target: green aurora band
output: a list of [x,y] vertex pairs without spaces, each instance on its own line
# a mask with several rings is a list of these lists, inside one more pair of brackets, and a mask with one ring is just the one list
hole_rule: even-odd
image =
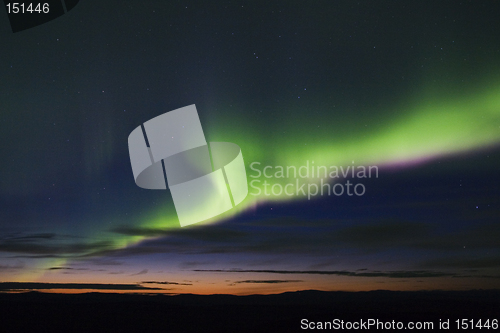
[[[384,119],[345,119],[340,122],[333,111],[332,116],[320,119],[314,119],[313,107],[292,109],[289,115],[302,115],[291,121],[263,126],[262,130],[257,133],[253,126],[243,126],[250,123],[237,117],[224,119],[224,124],[208,128],[207,138],[211,141],[228,141],[237,143],[242,149],[249,182],[255,178],[250,177],[257,174],[249,168],[251,163],[258,162],[260,171],[265,166],[294,166],[298,168],[313,160],[316,166],[350,166],[355,160],[355,165],[402,166],[424,162],[443,155],[460,153],[483,147],[492,146],[500,142],[500,84],[496,84],[494,88],[471,95],[439,100],[427,98],[411,104],[406,109],[389,113],[398,116],[380,116]],[[279,196],[265,196],[262,192],[261,196],[249,195],[237,208],[208,221],[210,223],[223,220],[264,201],[287,201],[297,199],[283,194]],[[146,218],[142,226],[154,228],[174,228],[179,226],[174,211],[170,210],[168,216],[161,213],[155,218]],[[291,181],[286,178],[272,178],[273,183],[285,185]],[[318,183],[318,178],[304,179],[305,183]],[[234,129],[233,124],[242,124]]]
[[[261,162],[260,170],[264,166],[302,166],[308,161],[314,161],[316,166],[350,166],[355,160],[355,165],[375,165],[383,169],[384,166],[403,167],[424,162],[445,155],[461,153],[484,147],[494,146],[500,142],[500,83],[490,84],[490,88],[465,95],[452,94],[442,97],[414,98],[412,102],[387,108],[383,113],[377,112],[356,113],[351,118],[348,111],[342,119],[337,106],[327,117],[323,111],[317,115],[313,112],[317,106],[309,105],[305,106],[289,105],[286,117],[275,117],[273,122],[269,123],[273,113],[269,112],[253,119],[242,119],[241,114],[253,114],[249,112],[224,112],[224,120],[203,125],[208,141],[224,141],[237,143],[242,150],[249,182],[254,179],[249,176],[256,174],[249,168],[252,162]],[[163,236],[162,232],[180,227],[172,202],[166,204],[141,217],[138,226],[141,231],[137,236],[113,234],[112,249],[119,249],[153,238]],[[300,200],[304,197],[282,195],[278,196],[251,195],[253,190],[249,187],[249,194],[243,202],[228,212],[192,226],[205,225],[224,221],[264,202]],[[285,185],[291,181],[286,178],[273,178],[271,183]],[[94,230],[90,239],[102,239],[102,233]],[[307,183],[318,183],[317,179],[300,179]],[[158,191],[158,196],[165,198],[165,191]],[[65,259],[56,261],[60,266]]]

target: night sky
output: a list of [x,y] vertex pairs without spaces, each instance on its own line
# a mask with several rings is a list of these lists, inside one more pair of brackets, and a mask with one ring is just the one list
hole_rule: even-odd
[[[198,1],[84,1],[56,20],[13,34],[6,13],[0,15],[0,282],[0,290],[89,291],[252,294],[302,290],[459,290],[500,288],[500,21],[497,1]],[[241,147],[249,184],[255,180],[247,198],[233,210],[203,223],[181,228],[170,192],[141,189],[134,183],[127,143],[129,133],[142,123],[161,114],[195,103],[207,141],[233,142]],[[378,177],[329,178],[328,184],[363,183],[364,195],[265,195],[264,180],[277,189],[291,183],[318,186],[319,178],[276,178],[277,166],[313,166],[376,167]],[[272,178],[257,175],[266,165]]]

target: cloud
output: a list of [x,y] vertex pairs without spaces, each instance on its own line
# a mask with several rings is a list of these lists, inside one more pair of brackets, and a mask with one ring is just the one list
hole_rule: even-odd
[[131,276],[134,276],[146,274],[148,273],[148,270],[146,269],[145,269],[141,270],[141,271],[137,273],[131,274]]
[[176,282],[162,281],[144,281],[140,283],[143,284],[154,284],[171,285],[193,285],[190,283],[180,283]]
[[146,236],[150,237],[165,236],[187,238],[198,241],[215,242],[221,242],[226,241],[229,239],[234,240],[243,238],[247,236],[247,233],[239,230],[235,230],[221,225],[216,226],[192,226],[188,228],[163,229],[159,228],[134,227],[124,226],[118,227],[111,229],[112,232],[129,236]]
[[[164,236],[147,240],[123,249],[104,249],[93,254],[115,259],[121,257],[167,253],[196,255],[217,254],[236,254],[240,253],[290,256],[294,255],[327,256],[331,258],[343,257],[346,250],[353,256],[371,258],[369,256],[398,251],[400,258],[426,251],[426,256],[416,256],[425,262],[414,262],[417,269],[465,268],[469,265],[479,268],[499,266],[499,260],[489,258],[486,252],[494,253],[500,244],[500,229],[495,223],[463,226],[451,231],[446,222],[434,224],[396,219],[368,220],[314,219],[310,220],[288,217],[235,221],[207,226],[195,226],[188,228],[163,230],[151,228],[121,227],[113,229],[114,232],[130,235],[149,235]],[[477,251],[469,261],[463,261],[463,246],[468,249]],[[416,274],[414,270],[390,273],[397,277]],[[373,277],[376,272],[363,272]],[[337,275],[351,274],[337,271]],[[447,260],[438,260],[445,255]],[[320,270],[324,267],[314,267]]]
[[109,258],[103,257],[90,257],[92,258],[87,258],[81,261],[92,265],[105,266],[119,266],[125,264],[121,261],[117,261]]
[[213,272],[236,273],[255,273],[288,274],[296,274],[319,275],[336,275],[341,276],[364,277],[377,277],[400,278],[412,278],[435,277],[455,276],[455,274],[451,273],[431,271],[395,271],[381,272],[377,271],[360,273],[351,271],[306,271],[284,270],[240,270],[236,269],[230,270],[203,270],[192,270],[196,272]]
[[232,283],[235,284],[243,284],[241,283],[248,284],[273,284],[286,283],[299,282],[303,282],[303,280],[246,280],[242,281],[236,281]]
[[63,258],[67,258],[70,256],[58,255],[45,255],[41,254],[43,255],[16,255],[11,257],[11,258],[30,259],[48,259]]
[[63,289],[109,290],[164,290],[161,288],[155,288],[145,287],[138,284],[96,284],[74,283],[49,283],[27,282],[0,282],[0,291],[36,290]]
[[23,236],[12,236],[3,238],[2,241],[4,240],[8,240],[27,241],[33,241],[43,239],[41,240],[54,239],[58,236],[54,233],[37,233],[39,234],[34,234]]
[[[319,246],[330,246],[334,243],[331,238],[332,234],[324,233],[324,227],[332,228],[332,223],[325,220],[314,222],[287,218],[288,219],[272,219],[269,223],[279,225],[274,228],[270,227],[262,228],[263,221],[256,221],[255,226],[250,222],[242,222],[236,221],[230,224],[221,224],[206,226],[196,226],[180,229],[156,229],[124,226],[112,229],[115,233],[138,236],[165,236],[159,238],[147,240],[137,245],[122,249],[103,251],[101,255],[118,256],[143,255],[158,253],[209,254],[250,252],[257,253],[290,253],[315,251],[319,252],[324,251]],[[305,227],[314,229],[313,223],[317,224],[318,234],[311,233],[305,236],[301,229]],[[290,221],[290,225],[286,225],[286,221]]]
[[1,264],[0,266],[0,270],[17,270],[25,268],[25,264],[21,262],[17,263],[13,265],[11,265],[5,264],[7,265]]
[[478,278],[495,279],[500,279],[500,275],[458,275],[453,277],[458,278]]
[[47,270],[79,270],[77,271],[90,270],[87,268],[81,268],[65,267],[49,267],[51,268],[47,268]]
[[79,237],[67,235],[59,235],[52,233],[35,233],[37,234],[17,235],[8,236],[0,239],[0,252],[15,253],[22,254],[15,257],[32,258],[47,258],[76,257],[86,255],[98,251],[102,251],[113,247],[112,241],[84,242]]

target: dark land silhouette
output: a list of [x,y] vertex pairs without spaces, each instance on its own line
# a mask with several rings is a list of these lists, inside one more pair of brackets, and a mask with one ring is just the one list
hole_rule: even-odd
[[[387,291],[353,292],[302,291],[271,295],[236,296],[232,295],[154,295],[95,293],[73,294],[54,294],[35,292],[0,294],[0,324],[2,332],[292,332],[319,331],[301,328],[301,319],[313,322],[324,322],[339,319],[346,321],[377,319],[381,321],[434,321],[435,329],[440,320],[450,320],[451,324],[458,319],[500,319],[500,290],[478,290],[473,291],[435,291],[401,292]],[[453,324],[448,331],[455,331]]]

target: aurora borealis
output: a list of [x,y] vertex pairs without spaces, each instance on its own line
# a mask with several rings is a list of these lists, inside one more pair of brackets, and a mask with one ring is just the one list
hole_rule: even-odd
[[[65,292],[101,290],[179,293],[274,293],[297,290],[372,290],[499,289],[500,274],[499,224],[500,114],[500,26],[497,17],[499,5],[492,1],[403,3],[394,1],[372,2],[240,2],[122,1],[114,3],[83,1],[70,12],[53,21],[15,34],[11,32],[6,16],[0,19],[0,96],[2,151],[0,194],[0,275],[4,290],[20,289]],[[363,196],[324,196],[250,195],[235,209],[201,224],[181,229],[169,191],[147,191],[135,185],[127,149],[127,136],[140,124],[165,112],[196,103],[207,142],[235,142],[242,150],[249,184],[256,177],[249,165],[295,167],[308,163],[317,166],[377,166],[378,177],[351,179],[367,188]],[[297,179],[273,177],[267,181],[283,186]],[[307,184],[320,184],[317,177],[298,179]]]

